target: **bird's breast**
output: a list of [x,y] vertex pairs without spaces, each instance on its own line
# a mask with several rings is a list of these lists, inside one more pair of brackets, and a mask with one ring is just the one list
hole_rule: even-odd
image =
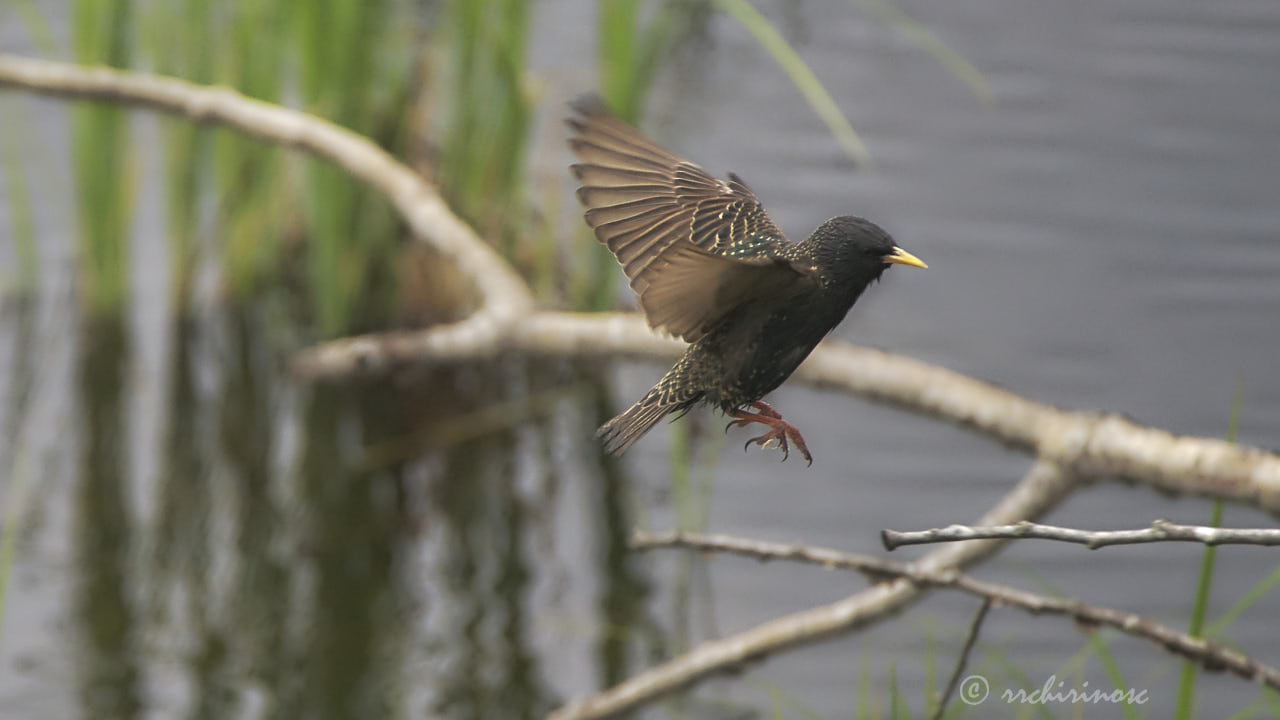
[[792,302],[769,310],[745,314],[732,325],[723,328],[721,337],[716,338],[716,350],[722,361],[722,374],[715,392],[722,407],[736,407],[759,399],[779,386],[791,375],[839,319],[832,320],[831,313],[805,302]]

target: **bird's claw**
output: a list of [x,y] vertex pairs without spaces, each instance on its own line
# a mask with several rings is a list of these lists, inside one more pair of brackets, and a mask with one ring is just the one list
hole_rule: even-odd
[[812,465],[812,458],[798,429],[783,420],[781,415],[764,401],[757,401],[750,404],[757,412],[752,414],[744,410],[735,410],[730,413],[735,419],[726,425],[725,432],[732,428],[743,427],[755,423],[768,425],[771,429],[764,434],[749,440],[744,444],[744,452],[753,443],[765,449],[771,444],[776,444],[782,452],[784,462],[789,456],[790,446],[794,444],[806,461],[808,465]]
[[744,452],[754,443],[767,450],[771,444],[776,445],[782,452],[782,461],[785,461],[789,456],[789,447],[785,435],[778,435],[776,430],[758,437],[750,439],[744,443]]
[[808,466],[812,466],[812,457],[800,433],[794,427],[788,426],[786,427],[777,427],[764,434],[749,440],[744,444],[744,453],[753,443],[767,450],[770,444],[776,444],[782,453],[782,462],[789,458],[790,443],[793,443],[805,460]]

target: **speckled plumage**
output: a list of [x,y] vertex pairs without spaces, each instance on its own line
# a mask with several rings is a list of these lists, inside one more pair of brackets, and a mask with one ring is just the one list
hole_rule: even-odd
[[[788,438],[810,459],[800,434],[760,399],[787,379],[823,337],[841,321],[863,290],[892,263],[925,265],[895,245],[887,233],[866,219],[848,216],[829,219],[803,242],[790,242],[773,223],[752,191],[733,173],[726,183],[665,149],[610,114],[598,97],[588,96],[573,103],[570,146],[581,161],[571,168],[583,186],[578,190],[588,224],[617,257],[651,325],[691,342],[685,354],[640,401],[599,428],[607,451],[620,455],[668,413],[681,413],[704,401],[739,419],[733,424],[764,423],[774,430],[753,440],[759,444],[776,439],[786,453]],[[754,405],[760,412],[748,413],[743,408]]]

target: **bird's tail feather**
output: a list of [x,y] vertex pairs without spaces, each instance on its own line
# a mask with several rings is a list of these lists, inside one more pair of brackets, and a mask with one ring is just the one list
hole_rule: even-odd
[[654,388],[641,400],[622,413],[607,422],[597,430],[597,436],[602,438],[605,451],[616,456],[622,454],[663,418],[672,412],[686,410],[692,405],[693,401],[671,402],[669,394],[663,393],[661,384]]

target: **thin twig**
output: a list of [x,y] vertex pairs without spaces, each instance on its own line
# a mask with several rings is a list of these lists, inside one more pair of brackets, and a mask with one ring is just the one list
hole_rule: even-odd
[[972,622],[960,655],[953,672],[931,716],[932,720],[938,720],[942,717],[950,697],[954,694],[981,629],[982,624],[993,602],[992,598],[988,597],[984,600]]
[[1016,607],[1036,615],[1045,614],[1069,617],[1085,626],[1109,626],[1126,634],[1152,642],[1175,654],[1199,663],[1209,670],[1226,670],[1248,680],[1259,682],[1280,691],[1280,669],[1257,661],[1225,646],[1188,635],[1136,614],[1086,603],[1077,600],[1051,597],[980,580],[953,570],[943,571],[924,569],[915,564],[898,563],[881,558],[804,545],[773,543],[722,535],[710,535],[673,532],[656,535],[640,533],[633,536],[631,547],[637,550],[676,548],[743,555],[760,560],[797,560],[826,567],[856,570],[870,576],[898,577],[926,587],[953,589],[1007,606]]
[[[706,641],[685,653],[638,674],[595,695],[573,702],[553,712],[547,720],[583,720],[607,717],[632,710],[718,674],[733,672],[751,661],[858,630],[908,608],[923,597],[928,588],[903,576],[888,583],[881,583],[836,602],[779,617],[721,639]],[[1056,464],[1042,461],[1035,464],[1023,479],[978,521],[982,524],[997,524],[1038,517],[1060,504],[1082,484],[1080,479]],[[938,547],[918,559],[913,567],[944,575],[991,557],[1005,541],[989,540]],[[839,554],[830,557],[838,562]],[[904,567],[890,562],[891,567]]]
[[1224,528],[1175,524],[1167,520],[1157,519],[1150,528],[1132,530],[1090,531],[1025,522],[998,526],[973,526],[957,525],[921,531],[900,532],[888,529],[881,531],[883,546],[889,551],[905,545],[952,542],[979,539],[1014,539],[1035,538],[1080,544],[1092,549],[1115,545],[1163,542],[1193,542],[1208,545],[1239,544],[1273,546],[1280,545],[1280,529]]

